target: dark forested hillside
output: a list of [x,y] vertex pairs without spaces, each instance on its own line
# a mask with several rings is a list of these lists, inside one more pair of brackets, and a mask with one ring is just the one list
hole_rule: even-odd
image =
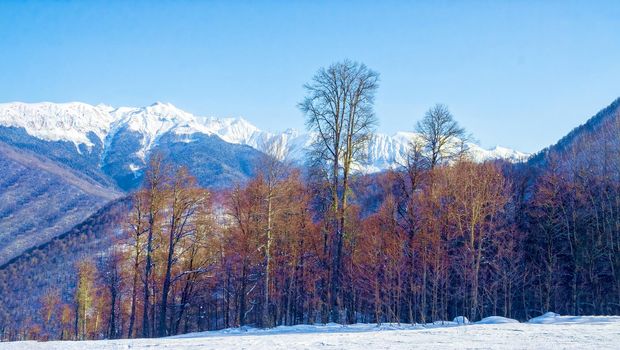
[[[230,187],[235,181],[244,181],[254,175],[253,163],[260,158],[261,152],[249,146],[228,143],[215,135],[196,134],[190,135],[177,135],[173,133],[167,133],[158,139],[157,145],[150,150],[151,154],[160,153],[168,156],[171,162],[191,168],[202,187],[219,188]],[[143,160],[137,157],[136,152],[141,146],[142,135],[128,130],[123,130],[116,133],[110,143],[103,159],[103,171],[113,179],[118,186],[126,190],[133,190],[139,187],[144,175],[142,171],[135,172],[130,169],[130,164],[142,164]]]
[[0,141],[17,149],[22,150],[28,154],[35,154],[42,158],[48,159],[74,171],[83,174],[87,177],[97,182],[99,185],[114,188],[114,184],[107,175],[103,173],[99,167],[103,146],[94,134],[89,135],[91,141],[94,145],[90,148],[83,145],[78,146],[71,142],[63,141],[50,141],[44,140],[31,136],[22,128],[8,127],[0,126]]
[[120,193],[99,183],[83,173],[25,150],[15,148],[0,141],[0,168],[2,172],[0,179],[0,265],[30,248],[46,242],[70,229],[110,201],[119,197]]
[[[171,133],[162,136],[152,153],[159,153],[167,158],[172,163],[179,166],[184,166],[190,169],[202,187],[215,189],[228,188],[238,182],[244,182],[255,175],[255,164],[261,157],[261,152],[249,146],[227,143],[217,136],[213,135],[195,134],[190,136],[192,141],[187,143],[187,136],[175,135]],[[130,184],[129,188],[135,189],[142,183],[144,173],[140,173]]]
[[519,221],[527,235],[526,259],[530,278],[527,282],[538,310],[559,310],[566,313],[581,314],[619,314],[620,301],[620,98],[551,147],[538,154],[521,173],[521,179],[529,178],[523,220]]
[[[129,207],[129,200],[119,199],[111,202],[71,229],[43,244],[29,249],[18,257],[0,266],[0,295],[2,295],[2,303],[0,307],[1,333],[5,336],[17,338],[29,336],[25,334],[9,333],[21,329],[32,331],[32,327],[47,322],[45,308],[54,307],[61,314],[57,320],[62,321],[62,312],[67,312],[66,308],[72,309],[74,295],[77,282],[76,275],[79,262],[85,259],[92,259],[98,263],[104,261],[110,249],[120,237],[121,233],[118,226]],[[69,332],[69,328],[73,329],[73,321],[65,319],[65,323],[57,328],[48,330],[54,338],[61,338],[63,332]],[[45,296],[54,296],[53,305],[45,304]],[[21,327],[10,327],[18,323]]]

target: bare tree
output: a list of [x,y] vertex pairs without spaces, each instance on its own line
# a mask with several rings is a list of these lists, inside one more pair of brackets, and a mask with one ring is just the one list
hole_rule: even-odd
[[147,200],[147,192],[143,189],[133,194],[132,199],[132,208],[127,218],[126,227],[129,239],[126,244],[125,250],[128,251],[128,256],[131,260],[131,272],[132,276],[131,289],[131,301],[129,321],[127,337],[132,338],[134,334],[134,326],[136,319],[136,313],[138,298],[138,284],[141,274],[140,270],[143,258],[144,246],[144,236],[148,231],[147,217],[148,209],[146,204]]
[[378,87],[379,74],[359,63],[346,60],[331,65],[327,68],[322,68],[316,73],[311,82],[305,85],[307,96],[298,106],[306,116],[306,127],[317,134],[313,150],[313,160],[326,169],[325,173],[330,186],[332,214],[332,236],[331,244],[332,264],[330,298],[331,317],[334,322],[339,320],[339,298],[342,269],[342,254],[350,176],[352,164],[363,159],[376,124],[373,108],[375,94]]
[[153,241],[161,219],[161,214],[165,189],[170,178],[170,168],[163,161],[163,156],[156,154],[150,158],[145,178],[143,189],[145,193],[147,209],[147,231],[146,254],[144,281],[144,302],[142,324],[142,337],[151,337],[148,311],[151,307],[151,283],[153,263]]
[[408,322],[414,323],[415,292],[417,287],[415,284],[416,261],[415,254],[416,249],[415,244],[416,236],[420,229],[420,206],[419,192],[423,189],[423,184],[428,172],[428,162],[424,154],[424,145],[420,139],[416,138],[409,143],[402,168],[403,171],[395,172],[395,177],[397,180],[400,190],[400,199],[398,207],[399,222],[406,233],[407,240],[404,251],[406,258],[406,276],[407,282],[406,297],[408,310]]
[[257,169],[264,182],[264,186],[263,195],[266,206],[266,212],[265,243],[264,247],[265,255],[264,287],[262,315],[262,323],[263,327],[271,327],[271,322],[269,312],[269,291],[271,271],[270,267],[271,263],[271,256],[274,216],[277,210],[274,206],[274,202],[278,197],[278,187],[280,187],[288,171],[288,154],[284,144],[275,139],[271,139],[263,143],[261,148],[265,154],[258,160]]
[[427,111],[423,119],[417,123],[416,130],[419,134],[422,140],[424,147],[425,155],[428,159],[428,162],[431,169],[442,163],[450,161],[460,157],[467,151],[466,142],[467,136],[465,130],[455,121],[453,116],[449,111],[447,106],[442,104],[436,104]]
[[165,237],[167,242],[166,247],[165,272],[162,289],[162,293],[159,318],[158,331],[159,336],[164,336],[168,335],[168,330],[166,326],[169,293],[173,283],[172,274],[172,270],[173,266],[177,261],[176,255],[178,255],[177,248],[185,239],[194,234],[196,217],[201,208],[206,201],[209,194],[199,188],[194,177],[190,175],[188,170],[184,167],[180,167],[175,172],[170,182],[169,190],[166,194],[168,204],[168,222],[165,228],[167,237]]

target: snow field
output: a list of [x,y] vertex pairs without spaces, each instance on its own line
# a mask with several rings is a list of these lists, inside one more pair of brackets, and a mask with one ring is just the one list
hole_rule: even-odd
[[476,323],[463,325],[466,319],[438,322],[426,325],[416,324],[357,324],[344,326],[339,324],[282,326],[264,330],[252,328],[237,328],[181,335],[173,337],[154,339],[112,340],[73,342],[74,341],[36,342],[31,341],[8,343],[0,343],[0,349],[32,350],[45,349],[63,350],[110,349],[216,349],[220,350],[245,349],[267,350],[326,349],[362,350],[379,349],[565,349],[620,349],[620,316],[561,316],[551,312],[524,323],[498,316],[488,317]]

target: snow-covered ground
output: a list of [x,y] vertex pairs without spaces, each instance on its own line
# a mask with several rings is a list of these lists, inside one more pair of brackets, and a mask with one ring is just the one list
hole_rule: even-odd
[[463,325],[459,322],[438,322],[428,325],[384,324],[380,326],[368,324],[360,324],[344,326],[335,324],[321,325],[304,325],[263,330],[255,329],[229,329],[211,332],[195,333],[160,339],[115,340],[111,341],[60,342],[49,342],[45,343],[29,342],[1,343],[0,349],[59,349],[76,350],[105,349],[214,349],[222,350],[233,349],[284,349],[288,350],[301,349],[349,349],[353,350],[388,349],[552,349],[620,349],[620,316],[587,316],[583,317],[563,316],[549,313],[525,323],[497,316],[486,318],[474,324]]

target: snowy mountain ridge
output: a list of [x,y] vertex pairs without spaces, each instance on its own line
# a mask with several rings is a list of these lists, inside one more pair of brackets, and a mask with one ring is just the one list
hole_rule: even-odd
[[93,132],[100,140],[104,140],[114,121],[114,116],[110,114],[107,106],[94,106],[79,102],[61,103],[50,103],[46,102],[29,104],[27,103],[16,102],[0,104],[0,126],[22,128],[30,135],[46,141],[68,141],[77,145],[84,144],[89,147],[93,145],[87,134]]
[[[264,151],[265,145],[275,143],[295,160],[303,160],[307,147],[312,143],[313,135],[290,129],[280,133],[272,133],[261,130],[243,118],[227,118],[199,117],[178,108],[169,103],[157,102],[147,107],[113,107],[101,104],[95,106],[80,102],[58,103],[43,102],[39,103],[12,102],[0,104],[0,126],[22,128],[31,136],[47,141],[65,141],[73,143],[79,151],[79,145],[85,145],[89,150],[97,140],[103,145],[104,152],[116,135],[124,129],[141,135],[140,148],[134,155],[144,161],[162,136],[170,133],[183,138],[183,142],[192,143],[194,134],[215,135],[229,143],[247,145],[259,150]],[[368,148],[369,162],[358,167],[364,172],[374,172],[389,169],[403,163],[404,155],[411,140],[417,136],[411,132],[399,132],[393,135],[376,134]],[[472,143],[468,145],[473,159],[478,161],[500,158],[516,161],[528,158],[528,154],[501,147],[488,150]],[[138,171],[142,165],[135,165],[132,170]]]

